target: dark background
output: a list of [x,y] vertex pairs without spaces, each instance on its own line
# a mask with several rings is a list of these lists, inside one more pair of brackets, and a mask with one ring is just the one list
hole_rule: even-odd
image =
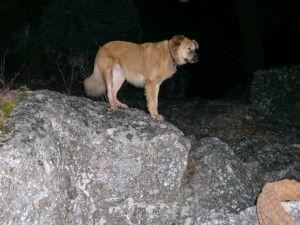
[[[289,66],[299,64],[300,58],[299,30],[300,26],[300,0],[191,0],[184,3],[177,0],[66,0],[1,0],[0,11],[0,27],[1,81],[7,82],[25,65],[15,83],[16,88],[25,84],[32,89],[43,88],[66,91],[70,94],[76,94],[83,95],[82,80],[92,72],[94,58],[99,46],[109,41],[116,40],[124,40],[140,43],[149,41],[153,42],[171,38],[176,34],[182,34],[197,41],[199,45],[199,63],[185,66],[163,87],[169,90],[169,96],[176,95],[181,89],[185,90],[181,97],[199,97],[207,99],[223,98],[227,96],[236,97],[247,94],[252,81],[254,71],[282,66]],[[45,85],[44,80],[54,81]]]

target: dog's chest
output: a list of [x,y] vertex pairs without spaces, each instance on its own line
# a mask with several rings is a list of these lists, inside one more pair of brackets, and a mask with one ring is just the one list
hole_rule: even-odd
[[143,74],[136,74],[138,73],[133,74],[129,72],[130,73],[126,73],[126,80],[130,83],[137,87],[144,87],[144,84],[145,80]]
[[125,77],[125,78],[127,81],[135,86],[139,87],[143,87],[144,85],[144,78],[143,74],[136,72],[130,71],[128,68],[124,70],[119,64],[114,64],[112,72],[113,72],[113,80],[117,80],[121,78],[119,77]]

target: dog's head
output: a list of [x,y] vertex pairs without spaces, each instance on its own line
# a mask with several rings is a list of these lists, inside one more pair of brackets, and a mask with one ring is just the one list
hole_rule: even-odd
[[198,62],[198,56],[195,51],[199,48],[199,47],[198,43],[194,40],[191,40],[187,38],[182,35],[175,35],[171,40],[170,48],[172,48],[172,52],[174,53],[176,61],[177,64],[182,65],[188,63],[194,63]]

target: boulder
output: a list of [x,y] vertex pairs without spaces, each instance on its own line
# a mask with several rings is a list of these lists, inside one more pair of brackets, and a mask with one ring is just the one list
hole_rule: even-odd
[[193,143],[187,172],[189,172],[183,187],[184,197],[184,205],[181,209],[180,218],[176,224],[205,224],[206,221],[223,219],[223,216],[229,214],[236,214],[249,207],[255,205],[255,201],[259,193],[259,189],[256,185],[250,173],[228,145],[217,138],[204,138],[198,141],[192,140]]
[[[259,222],[257,218],[256,208],[255,206],[246,209],[242,211],[238,214],[219,215],[220,219],[215,219],[209,220],[204,223],[199,223],[202,225],[250,225],[248,224],[255,225],[259,225]],[[280,206],[287,212],[289,216],[297,225],[300,224],[300,202],[298,201],[294,201],[290,202],[284,202],[280,203]],[[196,223],[192,225],[197,225],[197,223]],[[189,225],[189,223],[184,224]]]
[[0,150],[0,224],[172,224],[177,218],[182,202],[181,184],[186,166],[190,143],[178,129],[169,123],[153,120],[150,115],[135,109],[122,109],[112,112],[106,103],[97,102],[81,97],[75,97],[63,95],[56,92],[43,90],[29,93],[27,97],[16,105],[12,110],[9,118],[4,124],[8,130],[0,139],[2,144]]
[[293,179],[300,180],[300,174],[299,163],[294,155],[288,153],[281,150],[273,144],[266,142],[260,142],[256,141],[251,138],[246,136],[242,136],[242,137],[234,139],[232,148],[243,164],[254,176],[259,176],[264,180],[268,182],[281,180],[291,175]]
[[255,72],[251,90],[252,96],[252,105],[255,110],[265,112],[278,119],[286,123],[294,125],[300,126],[300,65],[296,66],[290,67],[282,67],[259,71]]

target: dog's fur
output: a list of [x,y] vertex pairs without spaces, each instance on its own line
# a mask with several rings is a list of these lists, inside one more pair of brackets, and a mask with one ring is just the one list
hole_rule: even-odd
[[195,51],[198,47],[198,43],[194,40],[190,40],[182,35],[176,35],[170,40],[166,40],[155,43],[151,43],[137,44],[129,42],[116,41],[110,42],[100,47],[95,59],[93,74],[84,80],[84,85],[86,94],[93,97],[102,95],[107,89],[107,94],[112,111],[119,107],[128,108],[128,106],[118,101],[117,97],[117,93],[125,80],[137,87],[145,87],[145,93],[147,100],[148,109],[152,117],[159,120],[163,120],[163,116],[159,114],[157,109],[158,103],[158,95],[160,86],[163,81],[171,77],[176,71],[177,66],[189,63],[197,63],[198,57]]

